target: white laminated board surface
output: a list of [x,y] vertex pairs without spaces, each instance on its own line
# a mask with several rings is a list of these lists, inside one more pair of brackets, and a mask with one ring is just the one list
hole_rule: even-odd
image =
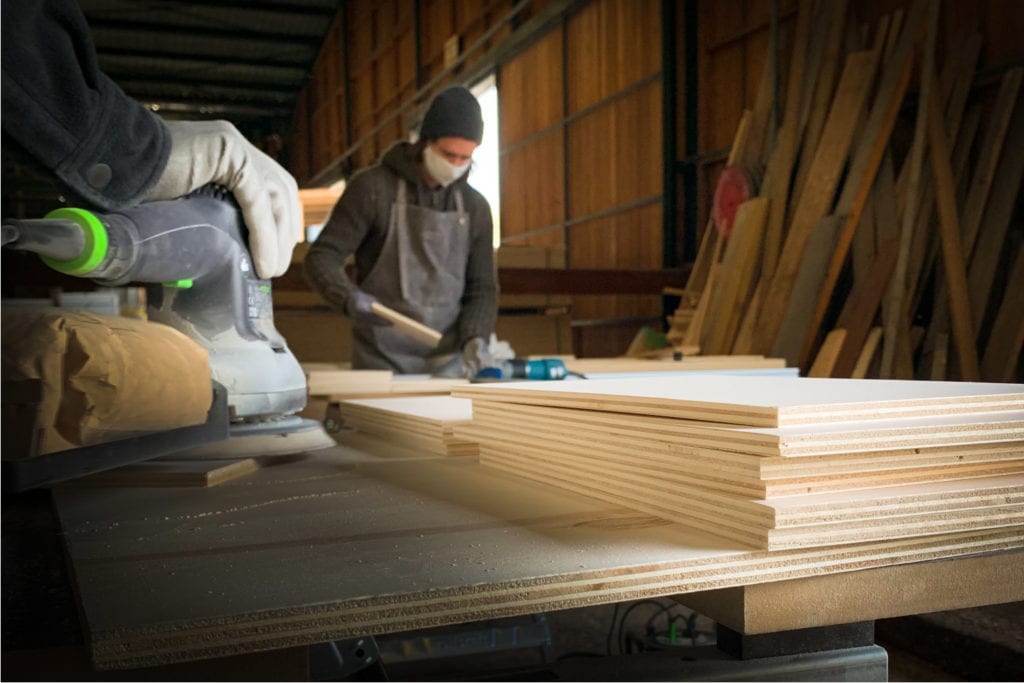
[[698,375],[694,376],[587,380],[556,382],[521,382],[472,385],[453,389],[453,396],[504,402],[648,415],[653,415],[755,426],[773,427],[824,422],[866,420],[1006,410],[1024,410],[1024,386],[1012,384],[850,379]]
[[431,396],[429,397],[404,397],[345,400],[344,405],[356,406],[382,412],[415,417],[438,422],[454,422],[472,420],[472,401],[448,396]]
[[960,556],[1024,547],[1024,530],[1021,526],[781,552],[757,550],[648,515],[487,469],[468,459],[377,459],[340,448],[312,454],[211,489],[149,490],[57,487],[54,496],[77,586],[94,665],[99,669],[140,667],[427,627]]

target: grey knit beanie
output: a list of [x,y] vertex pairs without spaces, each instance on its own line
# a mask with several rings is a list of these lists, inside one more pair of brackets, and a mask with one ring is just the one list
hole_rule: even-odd
[[434,140],[444,137],[458,137],[473,141],[479,144],[482,140],[483,123],[480,105],[477,100],[469,90],[461,86],[451,86],[437,94],[431,102],[420,127],[420,140]]

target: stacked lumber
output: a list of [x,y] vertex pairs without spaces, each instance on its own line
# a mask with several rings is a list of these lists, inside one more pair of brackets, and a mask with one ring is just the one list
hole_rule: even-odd
[[456,427],[468,424],[472,419],[472,404],[470,400],[443,396],[371,399],[353,399],[339,402],[338,409],[346,425],[360,432],[378,437],[382,440],[408,447],[419,448],[438,455],[478,455],[477,443],[455,436]]
[[[1024,285],[1024,246],[1007,238],[1024,171],[1024,67],[1014,67],[982,80],[976,77],[982,39],[972,26],[955,26],[955,35],[939,37],[940,0],[917,0],[872,26],[858,25],[856,3],[800,1],[784,88],[779,88],[782,119],[777,130],[769,128],[772,84],[766,67],[756,103],[741,119],[724,173],[737,169],[762,180],[751,197],[740,205],[727,231],[710,220],[681,304],[690,314],[676,313],[672,318],[689,324],[669,331],[670,338],[699,344],[704,354],[759,353],[781,357],[811,376],[1014,381],[1024,341],[1024,311],[1018,295]],[[909,151],[891,134],[906,111],[913,134]]]
[[336,400],[359,397],[383,397],[395,394],[448,394],[453,386],[466,384],[467,380],[460,378],[444,378],[425,375],[395,375],[391,370],[352,370],[345,364],[323,363],[304,363],[302,366],[306,376],[307,392],[310,397],[328,397]]
[[756,354],[738,356],[686,356],[677,360],[672,358],[654,358],[646,359],[623,357],[595,358],[579,358],[571,357],[563,359],[568,370],[588,377],[614,373],[637,374],[687,372],[750,371],[776,371],[785,369],[785,359],[769,358]]
[[456,433],[479,442],[481,464],[619,504],[756,547],[774,550],[925,536],[939,533],[1024,525],[1024,385],[701,375],[678,378],[612,379],[548,386],[526,383],[466,387],[453,393],[473,400],[473,422]]

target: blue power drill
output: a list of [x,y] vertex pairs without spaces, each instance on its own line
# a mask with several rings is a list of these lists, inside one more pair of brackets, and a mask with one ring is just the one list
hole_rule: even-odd
[[499,366],[487,367],[480,370],[476,377],[477,380],[490,381],[513,379],[538,380],[562,380],[569,374],[563,361],[555,358],[533,360],[517,359],[502,361]]

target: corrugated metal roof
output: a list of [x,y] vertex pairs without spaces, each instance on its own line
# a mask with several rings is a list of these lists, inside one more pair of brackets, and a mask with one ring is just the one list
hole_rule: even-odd
[[308,78],[324,38],[341,0],[219,0],[205,4],[175,0],[79,0],[94,36],[101,68],[130,95],[170,118],[206,119],[225,118],[232,121],[252,137],[278,132],[289,122],[298,94]]

